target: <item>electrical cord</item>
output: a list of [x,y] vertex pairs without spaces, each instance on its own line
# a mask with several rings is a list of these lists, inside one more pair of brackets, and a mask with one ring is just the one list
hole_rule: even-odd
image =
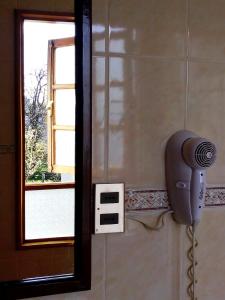
[[128,219],[138,222],[143,225],[144,228],[149,231],[158,231],[165,225],[164,216],[168,214],[173,213],[173,210],[169,209],[170,210],[163,211],[157,218],[154,226],[148,224],[140,220],[136,217],[134,212],[131,213],[128,211],[126,215]]
[[[187,275],[190,282],[188,285],[187,289],[187,293],[190,299],[193,300],[197,300],[195,288],[195,286],[197,283],[195,267],[197,266],[197,262],[195,256],[195,249],[198,245],[198,242],[195,235],[195,226],[186,226],[186,231],[188,238],[191,243],[191,247],[188,249],[187,253],[187,257],[190,263],[190,264],[187,271]],[[135,221],[143,225],[144,228],[149,231],[158,231],[163,228],[165,224],[165,220],[164,219],[167,214],[172,214],[173,210],[169,209],[169,210],[164,211],[158,216],[156,220],[155,225],[150,225],[138,219],[135,212],[128,212],[126,213],[126,217],[131,220]]]
[[197,266],[197,262],[195,256],[195,249],[198,245],[198,242],[195,236],[195,226],[188,226],[186,228],[186,232],[189,240],[191,243],[191,247],[188,249],[187,253],[187,257],[190,263],[190,267],[189,265],[187,272],[187,275],[190,281],[189,286],[188,284],[187,291],[188,295],[191,300],[197,300],[196,294],[195,291],[195,287],[197,283],[195,267]]

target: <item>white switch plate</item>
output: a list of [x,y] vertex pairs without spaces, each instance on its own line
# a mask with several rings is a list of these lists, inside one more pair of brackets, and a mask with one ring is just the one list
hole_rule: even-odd
[[[95,187],[95,234],[104,233],[109,233],[124,232],[124,183],[105,183],[103,184],[96,184]],[[118,193],[118,203],[111,203],[110,199],[110,194],[103,194],[106,193],[113,193],[111,195],[115,195],[114,193]],[[116,224],[101,224],[104,218],[108,218],[109,223],[112,221],[111,216],[114,220]],[[104,195],[109,196],[107,203],[102,203],[101,199]],[[118,224],[116,220],[118,217]]]

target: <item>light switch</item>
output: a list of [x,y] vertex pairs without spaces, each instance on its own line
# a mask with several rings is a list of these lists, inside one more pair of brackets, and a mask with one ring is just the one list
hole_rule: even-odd
[[108,233],[123,232],[124,230],[124,183],[112,183],[114,184],[106,183],[102,184],[96,184],[95,187],[95,234],[102,233]]
[[119,192],[102,192],[100,195],[100,204],[106,204],[119,203]]
[[119,214],[117,213],[114,213],[110,214],[100,214],[100,225],[107,225],[118,224],[119,220],[119,218],[118,220]]

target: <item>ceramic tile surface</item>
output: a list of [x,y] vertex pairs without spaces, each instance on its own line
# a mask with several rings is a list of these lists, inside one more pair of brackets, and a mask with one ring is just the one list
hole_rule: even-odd
[[168,202],[167,195],[166,191],[153,191],[149,190],[137,191],[130,189],[126,191],[125,198],[125,206],[127,210],[139,210],[161,208],[167,208],[168,206]]
[[117,0],[113,1],[110,1],[110,52],[115,53],[130,54],[145,55],[162,56],[183,57],[185,53],[185,1],[174,0],[172,1],[167,0],[156,2],[158,1],[135,0]]
[[[179,232],[180,228],[168,217],[166,220],[166,225],[160,232],[146,231],[141,224],[132,220],[126,220],[126,231],[122,234],[112,234],[107,236],[107,262],[106,285],[106,299],[111,300],[117,299],[120,300],[154,300],[165,299],[170,300],[179,299],[179,288],[176,284],[179,279],[179,253],[180,249]],[[151,224],[155,222],[158,212],[154,212],[138,219]]]
[[92,64],[92,70],[93,72],[92,79],[92,123],[92,175],[93,181],[102,181],[104,177],[105,165],[105,148],[104,150],[105,142],[105,105],[106,99],[105,101],[106,96],[105,67],[105,57],[93,57]]
[[211,1],[209,0],[190,0],[190,18],[189,22],[190,26],[190,53],[191,57],[198,58],[206,58],[212,60],[225,61],[225,29],[224,25],[225,11],[225,2],[220,0]]
[[92,8],[93,9],[92,14],[93,17],[92,22],[92,54],[95,55],[101,54],[104,55],[106,50],[107,26],[108,28],[107,20],[108,22],[108,8],[107,4],[108,4],[107,0],[96,0],[98,1],[93,1]]
[[192,62],[190,65],[189,72],[190,77],[189,82],[189,93],[188,106],[187,125],[187,129],[191,130],[202,136],[207,138],[217,145],[217,157],[215,165],[208,169],[207,174],[207,182],[210,184],[225,184],[225,173],[224,169],[225,161],[225,157],[223,154],[225,150],[225,133],[224,129],[225,125],[225,121],[224,117],[225,113],[225,64]]
[[225,208],[209,209],[205,209],[203,215],[201,222],[198,227],[196,235],[198,240],[199,244],[196,250],[196,257],[198,262],[198,266],[196,272],[196,276],[198,281],[197,288],[197,296],[199,300],[210,300],[214,299],[221,300],[225,299],[224,281],[225,273],[225,238],[224,240],[225,232],[224,222],[225,214]]
[[160,188],[164,187],[164,153],[166,142],[172,133],[183,127],[185,111],[184,99],[185,87],[185,66],[183,62],[167,61],[161,61],[144,58],[128,58],[114,57],[110,59],[110,88],[109,111],[109,174],[110,180],[126,181],[127,186],[149,186],[155,188]]

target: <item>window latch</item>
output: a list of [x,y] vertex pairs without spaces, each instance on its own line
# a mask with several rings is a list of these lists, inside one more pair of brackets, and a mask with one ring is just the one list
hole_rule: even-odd
[[52,116],[52,112],[53,102],[52,100],[48,102],[47,108],[48,112],[48,116],[51,117]]

